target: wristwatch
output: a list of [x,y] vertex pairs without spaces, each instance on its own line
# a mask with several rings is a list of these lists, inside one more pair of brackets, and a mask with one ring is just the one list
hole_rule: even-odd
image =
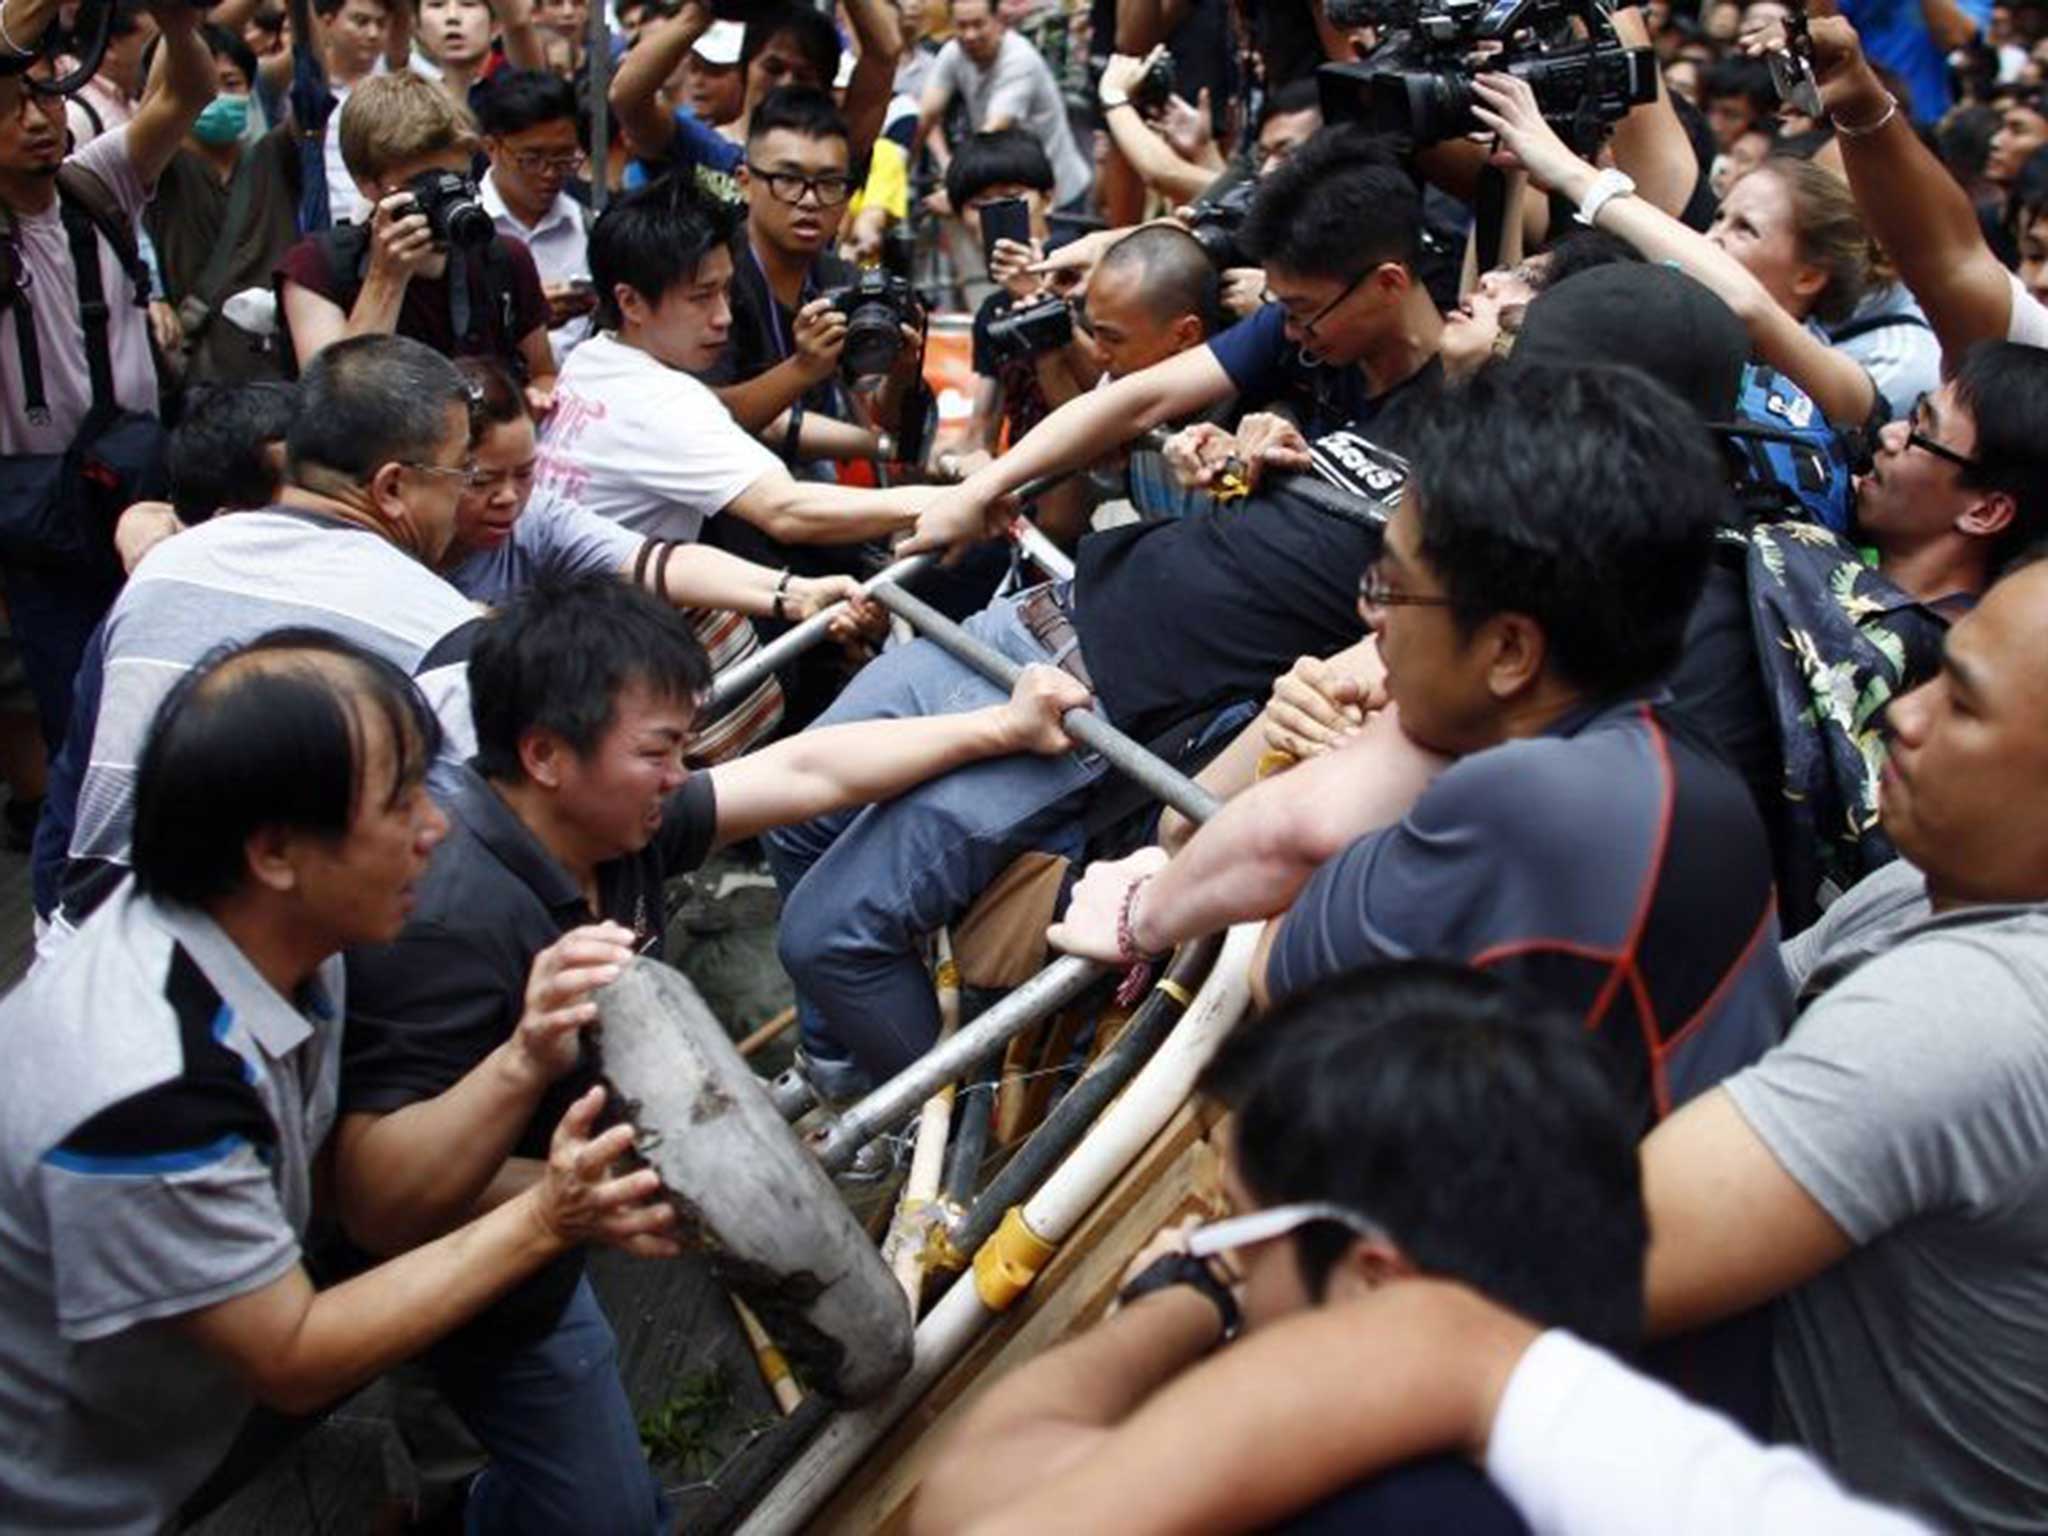
[[1632,178],[1618,169],[1610,167],[1598,172],[1580,204],[1576,217],[1577,221],[1589,227],[1595,226],[1600,211],[1612,199],[1634,195],[1636,186]]
[[1216,1307],[1222,1322],[1221,1344],[1233,1340],[1242,1329],[1242,1314],[1233,1294],[1205,1261],[1181,1252],[1163,1254],[1129,1281],[1118,1293],[1119,1304],[1127,1305],[1144,1296],[1178,1285],[1187,1285],[1198,1291]]

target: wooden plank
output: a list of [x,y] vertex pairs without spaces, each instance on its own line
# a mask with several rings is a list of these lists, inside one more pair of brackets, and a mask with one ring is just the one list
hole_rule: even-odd
[[1221,1117],[1211,1109],[1191,1104],[1182,1108],[1076,1229],[1026,1296],[976,1343],[878,1447],[807,1529],[815,1536],[852,1532],[897,1533],[907,1531],[910,1505],[928,1462],[949,1424],[1006,1372],[1092,1325],[1108,1307],[1129,1259],[1162,1227],[1192,1214],[1221,1213],[1221,1149],[1215,1133]]

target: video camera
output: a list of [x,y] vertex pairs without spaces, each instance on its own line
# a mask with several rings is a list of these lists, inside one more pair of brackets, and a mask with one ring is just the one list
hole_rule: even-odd
[[[1419,147],[1442,142],[1474,130],[1470,79],[1490,70],[1518,76],[1530,83],[1544,117],[1581,153],[1591,152],[1610,127],[1636,106],[1655,100],[1658,74],[1654,50],[1622,43],[1601,0],[1331,0],[1328,12],[1337,26],[1378,26],[1390,33],[1370,57],[1357,63],[1325,65],[1317,72],[1324,120],[1361,122],[1376,132],[1404,135]],[[1575,32],[1573,22],[1584,22],[1584,37]]]
[[992,317],[986,328],[985,335],[991,351],[1000,363],[1023,361],[1068,345],[1074,337],[1074,314],[1067,300],[1057,295],[1046,295]]

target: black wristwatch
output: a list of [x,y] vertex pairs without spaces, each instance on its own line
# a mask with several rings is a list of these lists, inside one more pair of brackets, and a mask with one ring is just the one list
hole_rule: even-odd
[[1231,1291],[1203,1259],[1177,1252],[1162,1255],[1133,1277],[1118,1293],[1119,1304],[1127,1305],[1146,1295],[1178,1285],[1189,1285],[1209,1300],[1217,1308],[1222,1324],[1221,1344],[1233,1340],[1242,1329],[1242,1314]]

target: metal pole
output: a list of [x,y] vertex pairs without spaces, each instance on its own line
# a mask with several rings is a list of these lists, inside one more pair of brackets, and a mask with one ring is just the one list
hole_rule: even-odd
[[608,93],[611,76],[611,36],[608,15],[610,0],[592,0],[586,44],[586,64],[591,98],[592,206],[594,212],[603,213],[608,201],[610,131]]
[[[1220,810],[1219,799],[1174,769],[1090,709],[1068,710],[1063,723],[1071,736],[1098,753],[1156,797],[1199,824]],[[917,597],[890,583],[879,581],[871,585],[870,596],[909,621],[922,637],[930,640],[998,686],[1010,689],[1023,668],[1019,664],[976,638]]]
[[849,1168],[862,1146],[895,1126],[939,1087],[959,1077],[1031,1025],[1077,998],[1103,974],[1101,968],[1083,959],[1068,956],[1049,965],[969,1025],[934,1047],[909,1067],[852,1106],[825,1130],[812,1149],[829,1173]]

